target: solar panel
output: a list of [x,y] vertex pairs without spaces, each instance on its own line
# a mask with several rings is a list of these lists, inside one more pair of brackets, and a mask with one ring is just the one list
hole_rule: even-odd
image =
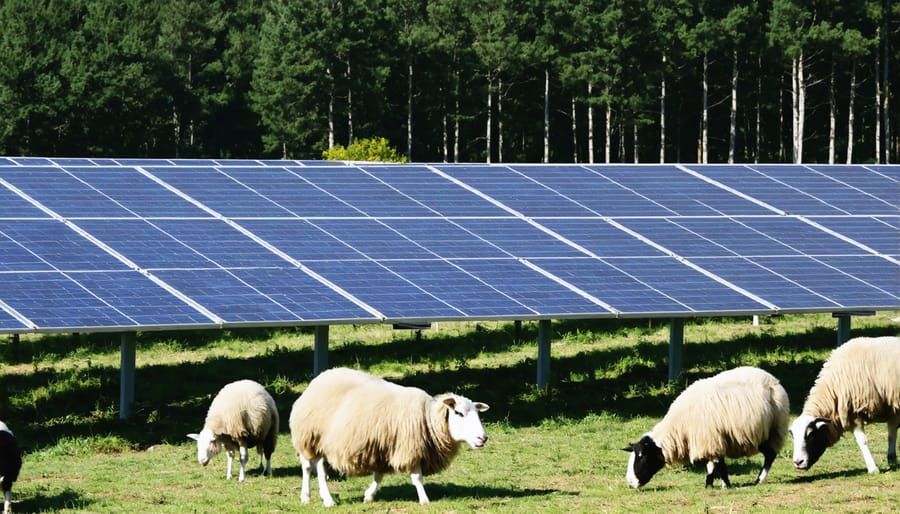
[[0,332],[61,331],[489,319],[691,316],[900,308],[900,172],[897,166],[702,165],[616,165],[352,164],[320,161],[0,157]]

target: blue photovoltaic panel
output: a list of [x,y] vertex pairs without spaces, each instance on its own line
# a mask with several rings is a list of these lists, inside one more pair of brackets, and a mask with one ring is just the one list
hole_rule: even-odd
[[545,216],[590,216],[596,214],[548,188],[537,183],[521,174],[506,167],[485,165],[434,165],[439,170],[525,216],[532,217]]
[[457,318],[464,317],[464,313],[458,309],[437,298],[384,267],[373,261],[347,261],[335,262],[319,261],[308,264],[311,269],[367,304],[375,306],[387,319],[400,319],[404,318],[427,319]]
[[510,257],[510,254],[502,250],[492,243],[467,230],[456,221],[441,219],[391,219],[384,221],[387,225],[418,245],[444,259],[479,258],[499,258]]
[[525,258],[544,257],[571,257],[586,256],[583,252],[535,226],[523,220],[514,218],[502,219],[461,219],[455,220],[460,226],[507,252],[513,256]]
[[900,256],[900,217],[814,217],[812,221],[867,246],[880,253],[887,255]]
[[[356,217],[365,215],[362,211],[310,183],[293,172],[282,168],[271,168],[267,169],[227,167],[221,170],[231,178],[281,208],[283,212],[270,214],[274,216],[321,217]],[[238,218],[241,214],[232,211],[227,207],[221,213]],[[252,212],[243,215],[257,216],[270,215],[261,213],[253,214]],[[332,170],[341,174],[344,170]]]
[[0,331],[58,331],[104,329],[311,324],[315,323],[634,316],[673,316],[900,308],[900,172],[896,166],[537,165],[359,164],[269,160],[16,158],[0,158],[0,311]]
[[61,168],[51,167],[28,166],[26,167],[8,167],[0,168],[0,178],[5,180],[60,216],[67,217],[133,217],[134,214],[90,186],[80,181]]
[[295,219],[282,219],[252,220],[239,220],[242,227],[275,247],[297,261],[304,262],[315,260],[334,261],[367,259],[365,255],[314,225],[307,220]]
[[372,259],[433,259],[437,256],[423,247],[408,239],[401,234],[376,220],[368,219],[321,219],[310,222],[325,233],[353,248],[366,257]]
[[229,270],[215,269],[201,269],[199,270],[160,270],[154,273],[158,277],[227,322],[235,324],[252,324],[281,323],[302,321],[301,317],[241,279]]
[[100,167],[67,167],[65,170],[139,217],[205,217],[209,215],[203,210],[132,168],[104,166]]
[[[15,221],[0,221],[0,234],[19,245],[33,256],[34,260],[18,261],[21,266],[28,266],[24,269],[33,271],[44,270],[47,266],[64,271],[105,270],[124,270],[129,268],[124,264],[81,235],[57,220],[19,220]],[[21,257],[21,252],[12,253],[13,262]]]
[[386,267],[435,297],[458,309],[464,316],[478,318],[510,317],[517,316],[530,317],[538,314],[538,312],[509,297],[463,270],[455,263],[443,261],[424,261],[407,260],[381,262]]
[[414,165],[405,165],[401,166],[363,166],[365,171],[398,191],[427,206],[441,216],[450,217],[480,217],[509,216],[510,213],[473,192],[424,166]]
[[214,212],[229,218],[251,216],[289,216],[290,212],[268,199],[263,197],[214,168],[184,167],[145,167],[146,171],[191,198],[201,203]]
[[146,276],[134,271],[122,272],[96,272],[70,273],[68,276],[108,305],[129,318],[134,325],[146,326],[199,325],[203,324],[210,325],[213,321],[183,301],[150,280]]
[[330,167],[289,168],[299,176],[338,199],[358,209],[363,215],[376,217],[407,216],[437,216],[436,211],[405,195],[357,167],[336,168]]
[[832,166],[809,166],[814,170],[849,187],[857,190],[868,197],[850,207],[861,213],[881,214],[895,212],[900,210],[900,202],[896,199],[900,198],[900,182],[866,167],[856,166],[834,165]]
[[0,218],[46,218],[50,216],[45,213],[18,195],[6,188],[0,186]]
[[276,269],[264,268],[262,269],[237,269],[232,271],[234,275],[295,315],[299,320],[364,320],[373,318],[371,314],[330,288],[324,287],[311,276],[296,268],[284,268]]
[[38,328],[47,329],[72,329],[109,327],[135,327],[136,322],[100,299],[63,273],[57,272],[23,272],[21,273],[0,273],[0,289],[3,301],[26,318]]
[[497,290],[545,317],[558,316],[565,311],[568,316],[609,316],[611,311],[577,293],[570,288],[535,271],[519,261],[510,259],[486,259],[482,260],[466,260],[454,261],[457,265]]
[[684,216],[723,215],[733,216],[771,214],[771,211],[721,188],[715,186],[675,167],[662,165],[644,166],[639,165],[611,166],[591,165],[590,168],[610,180],[636,193],[646,197],[676,214]]
[[541,225],[550,229],[559,235],[599,257],[663,257],[665,253],[655,248],[649,244],[602,219],[594,218],[576,218],[572,219],[564,218],[554,219],[549,218],[540,220]]
[[[827,205],[838,208],[849,214],[897,214],[899,208],[895,198],[891,201],[881,199],[877,196],[851,186],[826,173],[804,166],[754,166],[755,169],[764,173],[769,177],[778,182],[819,200]],[[869,174],[864,170],[860,170],[860,174]]]

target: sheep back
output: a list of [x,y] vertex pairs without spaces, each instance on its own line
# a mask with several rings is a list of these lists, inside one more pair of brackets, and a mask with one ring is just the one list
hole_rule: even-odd
[[886,336],[874,338],[862,337],[851,339],[834,350],[823,365],[808,395],[803,408],[803,414],[831,419],[835,432],[831,433],[832,443],[840,437],[841,433],[863,423],[884,422],[900,414],[900,337]]
[[750,456],[757,453],[762,442],[766,442],[777,452],[783,445],[786,438],[789,418],[789,400],[786,392],[777,379],[760,368],[742,367],[726,371],[712,377],[695,381],[674,400],[665,416],[652,430],[651,436],[663,451],[666,463],[690,463],[705,460],[717,460],[724,457],[734,458]]
[[205,422],[205,428],[209,428],[228,450],[235,450],[241,446],[251,449],[260,444],[269,454],[275,449],[279,427],[279,415],[274,400],[261,384],[250,380],[240,380],[228,384],[222,388],[213,400],[209,408]]
[[453,440],[446,426],[447,406],[421,389],[398,385],[360,371],[343,368],[335,368],[324,372],[316,377],[294,404],[289,420],[294,448],[307,459],[324,457],[330,466],[342,474],[355,476],[396,471],[410,473],[420,466],[423,475],[434,474],[446,468],[457,454],[460,445]]

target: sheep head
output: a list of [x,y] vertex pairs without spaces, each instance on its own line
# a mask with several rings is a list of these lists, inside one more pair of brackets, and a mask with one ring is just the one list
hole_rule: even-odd
[[792,423],[789,429],[794,441],[792,460],[796,470],[808,470],[836,440],[835,428],[831,419],[816,417],[806,414],[802,414]]
[[486,403],[474,402],[464,397],[454,394],[446,394],[437,398],[447,409],[447,424],[451,437],[458,442],[466,442],[473,448],[481,448],[486,444],[488,437],[480,419],[479,413],[490,409]]
[[205,467],[209,462],[220,450],[220,445],[211,429],[205,427],[199,434],[195,433],[187,434],[187,437],[197,442],[197,454],[198,462]]
[[648,482],[654,475],[657,472],[665,466],[665,459],[662,450],[648,432],[637,442],[621,449],[631,453],[627,466],[626,476],[626,480],[629,486],[636,488],[640,487]]

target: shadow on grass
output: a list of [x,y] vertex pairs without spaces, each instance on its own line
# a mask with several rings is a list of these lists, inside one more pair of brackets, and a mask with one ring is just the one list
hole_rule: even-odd
[[[44,495],[39,493],[32,497],[25,497],[13,503],[13,508],[14,512],[52,512],[69,509],[74,510],[84,510],[92,504],[84,495],[72,489],[67,488],[57,494],[49,495]],[[14,498],[17,496],[14,490]]]
[[[514,364],[484,368],[469,367],[469,361],[481,355],[503,354],[537,338],[536,324],[523,324],[518,341],[511,322],[495,330],[477,329],[460,337],[439,335],[418,341],[414,334],[379,344],[352,342],[336,345],[329,351],[329,365],[367,368],[382,362],[425,364],[425,371],[412,372],[398,381],[403,384],[420,387],[433,394],[452,390],[492,406],[482,417],[486,422],[503,421],[514,426],[529,426],[554,418],[580,418],[590,414],[610,413],[624,417],[663,415],[677,392],[695,379],[742,364],[757,365],[779,377],[790,395],[793,410],[797,413],[821,365],[821,360],[809,357],[811,351],[823,356],[834,347],[834,330],[818,327],[806,333],[778,336],[757,333],[732,340],[684,344],[684,375],[676,384],[668,385],[668,341],[648,342],[585,351],[573,356],[552,357],[551,386],[545,390],[535,388],[536,358],[526,358]],[[276,398],[284,433],[297,390],[312,378],[313,349],[290,349],[275,346],[249,358],[214,357],[202,362],[139,366],[136,375],[135,405],[129,421],[117,420],[120,381],[118,368],[83,365],[57,368],[43,365],[33,373],[5,375],[0,383],[0,418],[8,423],[28,451],[55,444],[61,438],[114,434],[128,447],[143,448],[162,442],[183,443],[186,433],[199,430],[213,396],[226,383],[247,377],[263,383]],[[562,334],[591,332],[614,338],[625,327],[655,335],[660,330],[644,320],[579,320],[554,323],[554,341]],[[217,331],[139,334],[138,357],[142,343],[177,338],[180,348],[200,348],[213,345],[227,335]],[[119,351],[115,337],[96,335],[79,339],[86,345],[81,351]],[[250,344],[269,340],[275,331],[256,329],[239,333]],[[55,335],[41,351],[62,352],[67,342]],[[855,330],[853,335],[883,335],[890,327],[872,330]],[[772,365],[766,361],[767,354],[776,350],[784,355]],[[38,344],[29,342],[32,352],[38,351]]]
[[[430,501],[450,500],[448,501],[462,500],[501,498],[505,499],[535,497],[560,494],[560,491],[552,489],[521,489],[471,485],[463,486],[450,483],[430,482],[426,480],[424,486]],[[394,484],[381,486],[376,494],[374,503],[392,501],[402,502],[406,501],[417,502],[417,495],[414,486],[410,483],[404,484]],[[358,497],[353,494],[344,494],[345,498],[344,503],[361,503],[364,489],[360,489]]]

